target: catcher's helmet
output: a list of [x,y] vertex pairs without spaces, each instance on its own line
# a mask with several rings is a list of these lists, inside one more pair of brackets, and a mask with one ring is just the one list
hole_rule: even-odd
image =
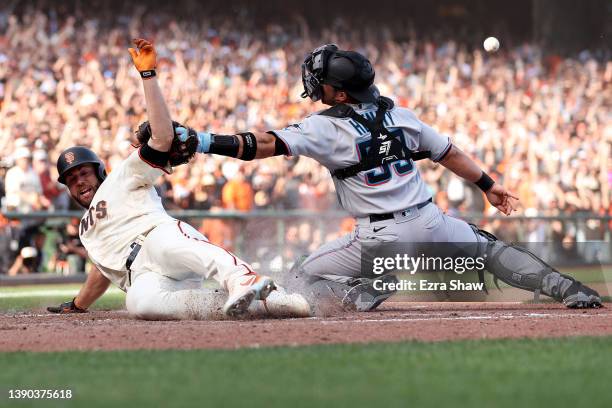
[[320,100],[322,96],[321,84],[328,84],[337,89],[341,89],[360,102],[375,102],[379,96],[378,90],[373,84],[375,76],[375,72],[369,60],[359,52],[339,50],[335,44],[329,44],[317,48],[305,59],[302,65],[302,78],[304,89],[302,97],[309,97],[314,101]]
[[78,146],[74,146],[63,151],[60,155],[57,161],[58,181],[65,185],[65,174],[71,169],[84,164],[92,164],[96,167],[99,180],[102,181],[106,178],[106,173],[104,164],[94,152],[86,147]]

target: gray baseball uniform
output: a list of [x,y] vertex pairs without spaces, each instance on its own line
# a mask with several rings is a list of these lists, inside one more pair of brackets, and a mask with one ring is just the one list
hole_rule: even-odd
[[[361,275],[361,248],[363,243],[414,242],[477,242],[477,236],[467,222],[445,215],[431,200],[431,195],[413,161],[399,160],[342,180],[333,177],[339,201],[343,208],[356,218],[357,224],[353,232],[323,246],[310,255],[301,265],[302,270],[309,275],[343,283]],[[290,155],[303,155],[313,158],[332,171],[358,163],[371,144],[370,131],[351,118],[337,118],[320,115],[312,115],[300,123],[272,132],[286,143]],[[399,138],[411,151],[430,151],[432,161],[440,161],[451,148],[450,140],[422,122],[408,109],[396,107],[386,113],[384,124],[392,136]],[[374,117],[377,105],[371,104],[350,105],[359,114],[370,120]],[[393,213],[393,218],[381,221],[371,222],[370,215]]]

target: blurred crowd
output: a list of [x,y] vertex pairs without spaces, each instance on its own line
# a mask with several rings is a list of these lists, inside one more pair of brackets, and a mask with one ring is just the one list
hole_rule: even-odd
[[[365,53],[376,67],[376,82],[382,94],[411,109],[424,121],[446,135],[521,199],[520,215],[552,215],[581,213],[610,214],[612,123],[610,119],[612,61],[587,51],[569,59],[543,55],[542,50],[531,44],[504,47],[496,54],[484,54],[478,41],[470,45],[432,37],[421,38],[408,24],[402,32],[373,28],[353,28],[341,19],[325,30],[312,31],[304,20],[294,16],[286,25],[258,25],[243,18],[194,14],[192,20],[179,21],[170,13],[151,13],[138,5],[102,14],[84,9],[66,11],[59,7],[51,9],[30,6],[17,16],[9,5],[0,11],[0,196],[3,211],[58,211],[77,208],[56,180],[55,160],[60,151],[74,144],[89,146],[101,156],[110,171],[132,151],[133,131],[147,118],[140,78],[131,64],[126,50],[131,38],[143,36],[154,40],[159,57],[158,76],[174,119],[197,129],[222,133],[283,128],[324,107],[301,98],[300,64],[307,52],[325,42]],[[323,211],[338,209],[329,172],[310,159],[277,157],[252,163],[201,154],[190,165],[177,168],[160,181],[158,188],[168,209],[234,210],[239,211],[301,209]],[[418,163],[437,204],[450,214],[495,214],[478,190],[435,163]],[[38,221],[11,222],[0,216],[0,246],[4,245],[1,270],[39,255],[44,244],[36,243],[40,232]],[[218,242],[233,248],[243,225],[209,218],[198,226]],[[313,247],[334,237],[302,222],[287,227],[283,239]],[[58,258],[83,255],[69,224],[61,227],[57,237]],[[580,233],[560,226],[537,227],[558,230],[560,240]],[[609,230],[607,223],[594,225],[595,237]],[[53,269],[66,267],[55,259]]]

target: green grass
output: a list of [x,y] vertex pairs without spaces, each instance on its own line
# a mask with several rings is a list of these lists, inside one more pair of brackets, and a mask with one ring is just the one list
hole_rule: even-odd
[[[70,300],[77,295],[79,290],[82,285],[78,284],[44,284],[42,285],[27,285],[0,287],[0,313],[12,313],[44,309],[48,306],[62,303]],[[104,294],[90,309],[93,310],[114,310],[123,309],[125,305],[125,293],[121,292],[115,287],[111,285],[111,290]],[[205,281],[203,287],[211,289],[219,287],[215,281]],[[29,292],[39,292],[39,294],[33,295],[28,295]],[[55,291],[61,291],[63,294],[51,294]],[[48,294],[40,294],[41,291],[48,291]],[[21,294],[22,296],[14,297]]]
[[0,288],[0,294],[11,293],[15,293],[27,291],[55,290],[73,290],[76,294],[82,285],[73,283],[71,284],[48,284],[32,285],[28,285],[8,286]]
[[8,388],[71,389],[75,395],[71,401],[12,401],[14,406],[162,407],[200,406],[205,407],[351,407],[535,407],[547,406],[564,407],[611,407],[612,403],[609,380],[612,376],[612,337],[596,338],[583,337],[563,339],[472,341],[429,343],[410,342],[389,344],[315,346],[296,348],[243,349],[232,351],[205,350],[185,351],[146,351],[34,353],[0,353],[0,407],[8,403]]
[[[78,292],[81,285],[77,284],[58,284],[54,285],[29,285],[10,287],[4,287],[0,289],[0,313],[11,313],[43,309],[51,305],[56,305],[72,299]],[[105,294],[93,305],[92,310],[115,310],[124,308],[125,302],[125,293],[114,290]],[[32,296],[25,296],[27,292],[36,291],[47,291],[51,292],[60,290],[65,294],[57,295],[52,294]],[[24,297],[6,297],[16,294],[24,294]]]

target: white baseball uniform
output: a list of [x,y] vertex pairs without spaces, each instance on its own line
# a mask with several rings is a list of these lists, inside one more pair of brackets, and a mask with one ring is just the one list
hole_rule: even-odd
[[[251,267],[228,251],[209,242],[205,236],[189,225],[173,218],[167,214],[153,185],[163,171],[142,159],[139,149],[133,153],[107,176],[94,195],[90,207],[80,222],[80,238],[90,258],[104,276],[127,293],[126,304],[128,311],[137,317],[151,319],[178,319],[187,318],[204,319],[219,315],[219,300],[211,301],[209,292],[201,288],[203,278],[214,277],[225,290],[236,284],[238,279],[253,272]],[[130,274],[125,264],[135,242],[142,247],[133,261]]]
[[[444,215],[438,207],[429,202],[432,196],[413,161],[399,160],[342,180],[333,177],[340,205],[356,218],[358,224],[352,233],[324,245],[309,256],[300,267],[308,274],[343,283],[361,275],[361,243],[408,242],[476,242],[477,238],[470,226],[464,221]],[[290,155],[303,155],[313,158],[331,171],[357,164],[369,148],[371,141],[369,130],[351,118],[338,118],[315,114],[296,124],[272,132],[286,143]],[[391,135],[399,139],[412,151],[430,151],[432,161],[440,161],[451,148],[451,140],[420,121],[409,109],[396,107],[386,112],[384,123]],[[372,121],[378,108],[374,103],[352,105],[355,112]],[[392,219],[370,222],[370,215],[394,213]]]

